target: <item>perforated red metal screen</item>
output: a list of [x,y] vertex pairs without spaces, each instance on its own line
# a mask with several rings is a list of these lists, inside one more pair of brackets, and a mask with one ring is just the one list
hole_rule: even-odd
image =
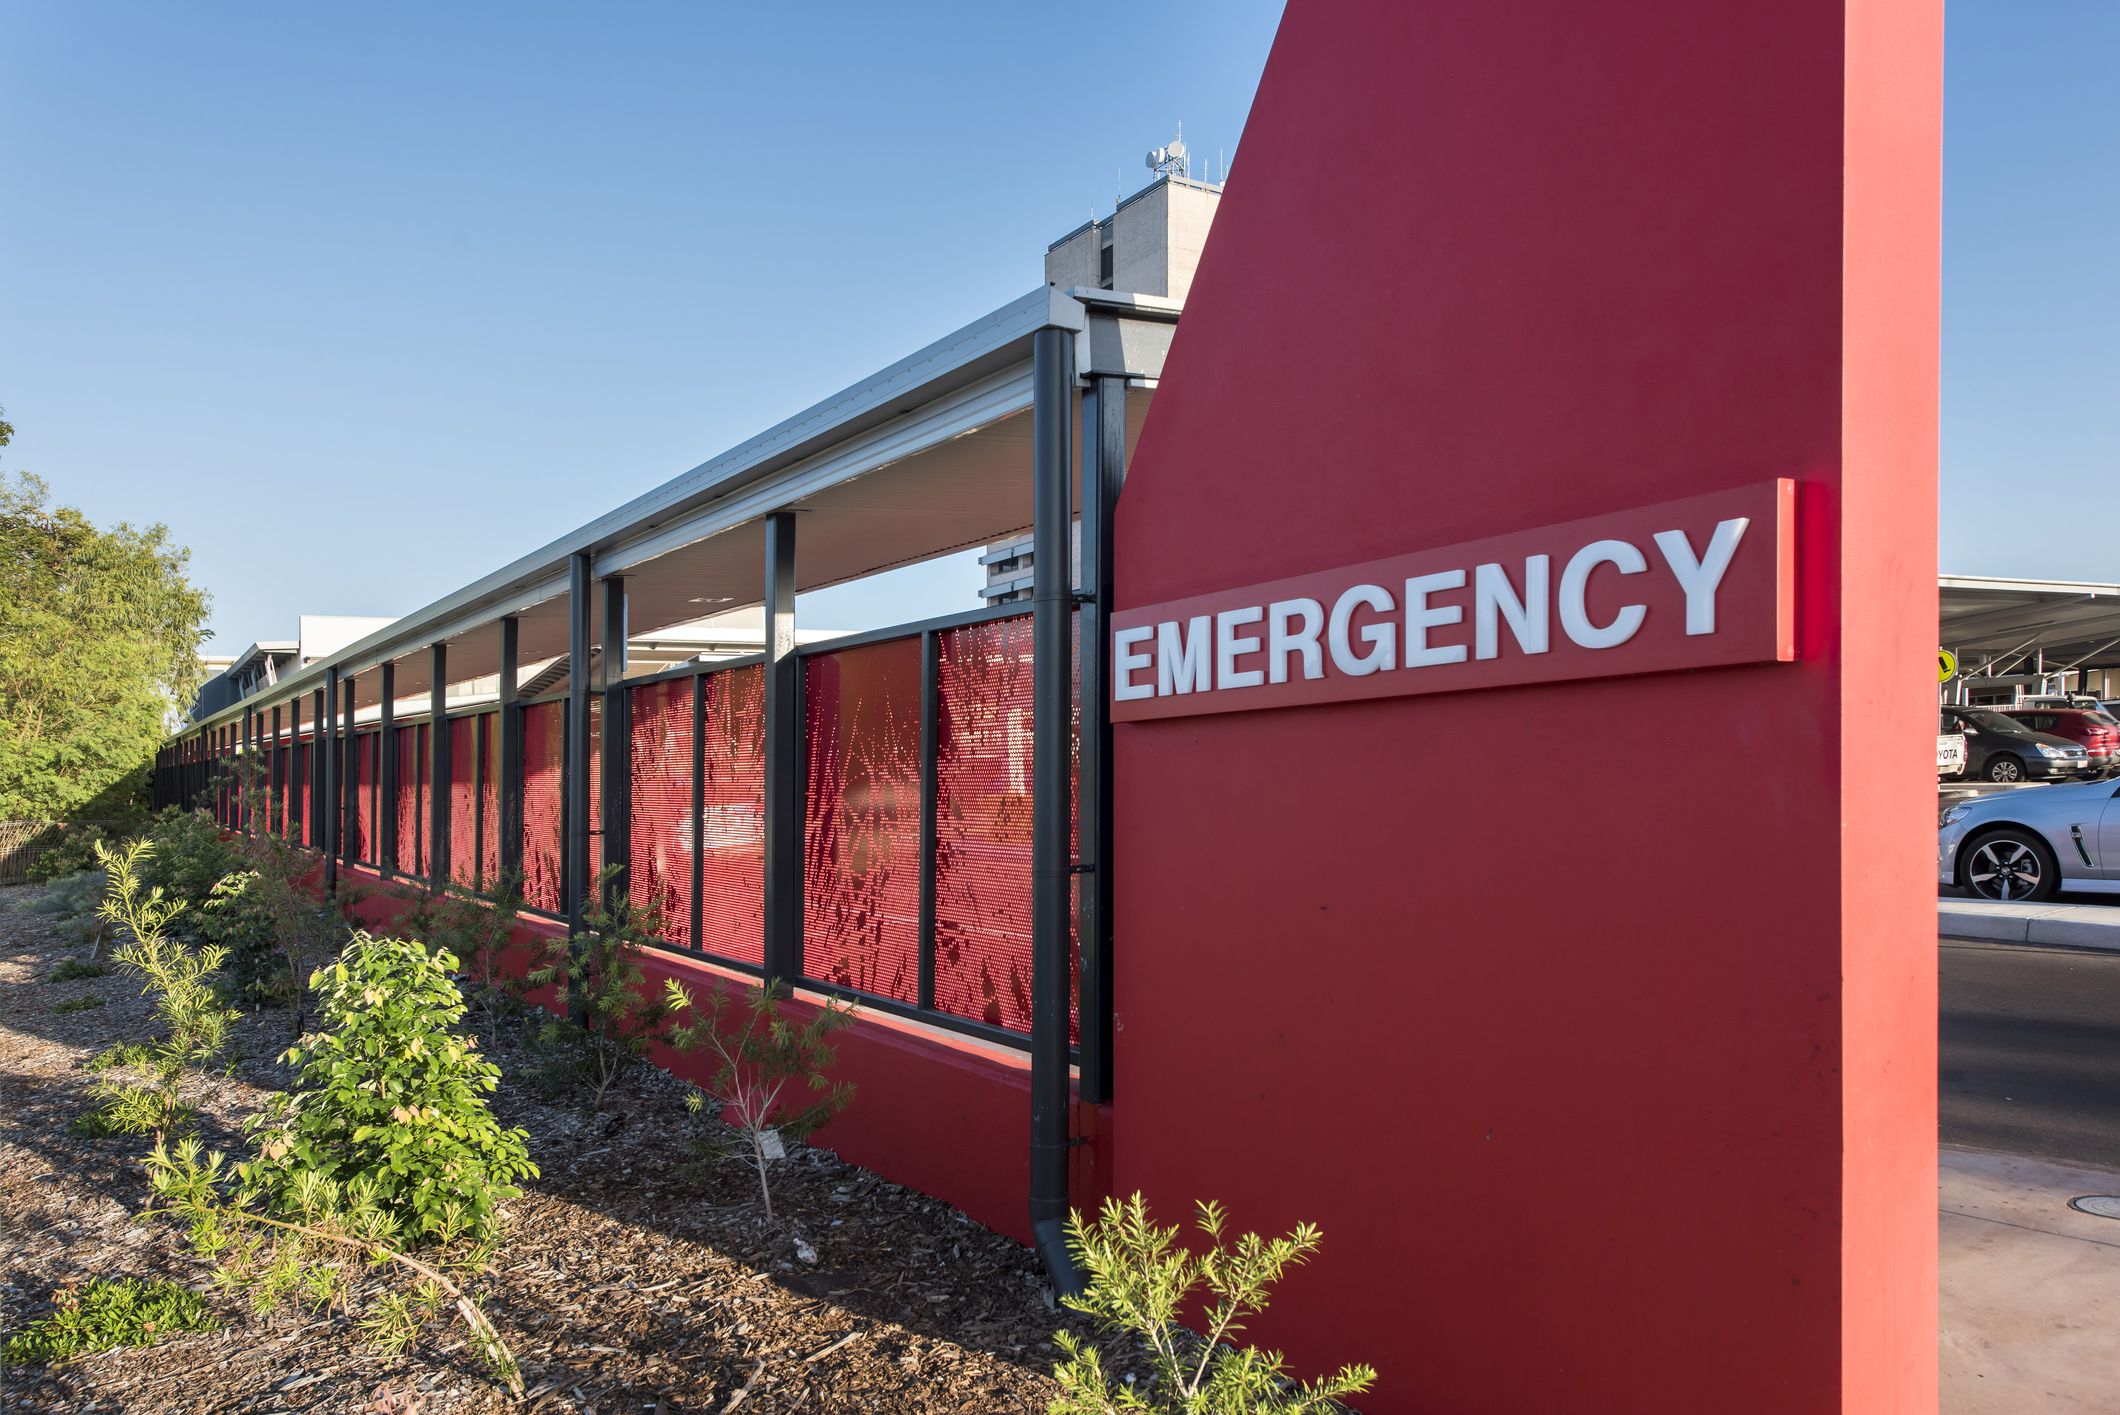
[[414,724],[395,728],[397,758],[396,775],[396,830],[395,851],[397,872],[420,876],[426,871],[424,790],[423,786],[426,767],[425,724]]
[[500,771],[500,735],[498,713],[487,713],[478,716],[479,753],[483,760],[478,807],[480,821],[478,878],[481,887],[490,890],[498,884],[500,875],[500,842],[498,818]]
[[695,838],[692,817],[694,679],[664,681],[630,689],[630,856],[623,882],[636,910],[652,907],[661,915],[659,935],[673,945],[691,946],[692,879]]
[[1032,636],[1030,620],[1023,616],[938,633],[934,1006],[940,1011],[1014,1030],[1028,1030],[1031,1016],[1032,800]]
[[804,974],[905,1002],[918,1000],[920,777],[920,640],[916,637],[814,655],[804,660],[808,779],[805,821]]
[[288,838],[298,845],[308,845],[309,839],[308,779],[311,753],[309,736],[305,733],[299,737],[292,753],[293,775],[289,803],[290,820]]
[[476,741],[476,722],[472,716],[459,716],[447,720],[449,763],[448,797],[449,847],[447,854],[450,880],[462,886],[475,887],[478,867],[475,835],[477,808],[474,789],[477,766]]
[[602,694],[592,694],[588,699],[589,720],[587,758],[589,769],[588,787],[587,862],[585,877],[593,894],[603,861],[602,838],[601,784],[603,775],[602,758]]
[[529,907],[556,914],[563,909],[562,836],[563,808],[564,702],[554,701],[524,707],[522,740],[523,844],[522,858],[524,900]]
[[764,838],[763,666],[717,670],[700,678],[705,716],[701,838],[701,925],[699,946],[708,953],[757,966],[763,963],[763,860]]
[[291,766],[291,753],[282,738],[273,750],[274,768],[275,774],[271,794],[271,814],[270,829],[274,835],[284,837],[287,829],[288,814],[287,807]]

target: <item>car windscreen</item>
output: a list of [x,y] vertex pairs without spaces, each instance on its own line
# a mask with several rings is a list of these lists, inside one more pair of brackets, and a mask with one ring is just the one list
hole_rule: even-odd
[[1960,715],[1980,731],[1988,731],[2003,735],[2024,736],[2033,734],[2021,724],[1997,712],[1985,710],[1967,710]]

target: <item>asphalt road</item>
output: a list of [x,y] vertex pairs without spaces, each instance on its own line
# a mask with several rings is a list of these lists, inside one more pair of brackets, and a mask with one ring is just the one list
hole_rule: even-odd
[[1943,1142],[2120,1171],[2120,955],[1945,940],[1940,947],[1940,1117]]

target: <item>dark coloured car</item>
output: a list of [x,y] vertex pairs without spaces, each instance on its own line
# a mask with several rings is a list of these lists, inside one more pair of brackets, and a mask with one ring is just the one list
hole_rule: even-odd
[[2032,731],[2066,739],[2086,747],[2093,774],[2107,774],[2116,764],[2116,753],[2120,753],[2120,724],[2100,710],[2043,706],[2020,706],[2001,710],[2004,714]]
[[2037,733],[1995,709],[1950,707],[1943,709],[1944,720],[1966,736],[1966,779],[2008,784],[2028,781],[2065,780],[2090,774],[2088,749],[2064,738]]

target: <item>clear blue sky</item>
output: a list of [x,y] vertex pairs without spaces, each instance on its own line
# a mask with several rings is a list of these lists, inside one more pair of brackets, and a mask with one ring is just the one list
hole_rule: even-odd
[[[1044,244],[1145,180],[1140,154],[1181,120],[1197,154],[1235,147],[1280,6],[1251,0],[1013,5],[120,4],[0,3],[0,401],[19,434],[3,466],[34,470],[97,519],[164,520],[194,551],[195,575],[214,592],[217,648],[291,634],[296,613],[403,613],[534,547],[1039,283]],[[2120,3],[1959,0],[1950,9],[1946,144],[1943,565],[1956,572],[2120,579],[2112,503],[2120,489],[2114,420],[2120,389]],[[810,623],[882,623],[969,602],[973,575],[960,562],[856,603],[840,593],[804,605]],[[2013,481],[2047,489],[2044,512],[1986,489]],[[375,574],[354,574],[353,546],[368,548]]]

